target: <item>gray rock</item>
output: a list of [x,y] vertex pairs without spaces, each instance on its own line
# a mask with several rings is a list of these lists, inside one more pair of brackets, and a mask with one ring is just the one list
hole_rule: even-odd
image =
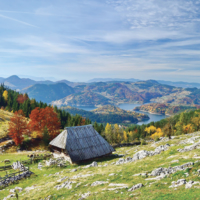
[[116,165],[125,164],[123,163],[133,162],[144,158],[148,156],[153,156],[159,154],[163,151],[169,150],[168,149],[170,145],[168,144],[164,144],[166,145],[162,145],[158,147],[153,151],[150,151],[142,150],[134,154],[132,158],[128,157],[126,159],[120,158],[116,163]]
[[142,187],[144,186],[142,185],[144,184],[140,183],[136,185],[135,185],[128,190],[129,192],[132,191],[133,191]]
[[89,165],[87,165],[81,168],[83,168],[84,169],[92,167],[97,167],[98,165],[99,164],[95,161]]
[[76,172],[77,170],[78,169],[73,169],[69,172]]
[[10,189],[10,193],[15,193],[16,190],[14,189]]
[[181,152],[185,152],[192,151],[192,150],[200,148],[200,142],[199,142],[197,143],[196,143],[190,146],[187,146],[182,149],[177,149],[177,151]]
[[190,163],[186,163],[180,166],[171,167],[167,168],[163,168],[161,167],[156,169],[152,171],[150,175],[152,176],[156,176],[165,175],[176,173],[174,172],[184,170],[186,169],[195,164],[192,162],[188,162]]
[[55,189],[59,190],[63,188],[71,189],[72,187],[72,183],[74,182],[70,181],[68,181],[64,182],[64,183],[60,185],[57,185],[53,188],[57,188]]

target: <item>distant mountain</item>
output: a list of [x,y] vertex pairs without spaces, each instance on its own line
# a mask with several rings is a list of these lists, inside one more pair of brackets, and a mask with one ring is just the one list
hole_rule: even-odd
[[46,80],[48,81],[35,81],[31,79],[27,78],[19,78],[18,76],[14,75],[12,76],[11,76],[7,78],[0,78],[0,83],[3,83],[10,88],[16,90],[21,90],[25,88],[38,83],[39,84],[51,84],[55,83],[51,81]]
[[135,78],[127,79],[113,78],[96,78],[92,79],[88,81],[89,83],[96,82],[136,82],[141,80],[138,79],[133,79]]
[[[196,83],[184,82],[180,81],[178,82],[168,81],[160,80],[156,80],[157,82],[162,84],[174,86],[176,87],[191,88],[195,87],[200,88],[200,83]],[[132,78],[130,79],[111,78],[95,78],[90,80],[89,79],[88,83],[99,82],[134,82],[143,81],[141,80]]]
[[42,101],[48,103],[49,103],[58,99],[61,99],[69,95],[74,93],[74,89],[66,84],[64,83],[55,83],[57,84],[52,84],[48,85],[44,84],[36,84],[20,91],[23,93],[27,93],[30,98],[33,98],[37,100],[38,101]]
[[160,80],[156,81],[159,82],[159,83],[173,86],[177,87],[188,88],[194,88],[195,87],[200,88],[200,83],[195,83],[183,82],[179,81],[181,82],[177,82],[167,81]]
[[105,97],[99,94],[91,92],[92,91],[85,91],[87,92],[83,92],[72,94],[62,99],[55,101],[52,102],[52,105],[62,106],[65,105],[71,105],[69,106],[78,105],[97,106],[101,105],[105,105],[110,103],[108,98]]

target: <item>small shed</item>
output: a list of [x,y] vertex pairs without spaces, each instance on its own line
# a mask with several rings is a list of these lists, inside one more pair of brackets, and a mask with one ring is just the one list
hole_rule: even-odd
[[52,148],[55,153],[64,155],[67,159],[69,161],[73,163],[76,163],[81,161],[88,160],[106,155],[111,154],[115,150],[98,132],[94,129],[92,125],[83,125],[85,126],[68,127],[49,143],[51,144]]

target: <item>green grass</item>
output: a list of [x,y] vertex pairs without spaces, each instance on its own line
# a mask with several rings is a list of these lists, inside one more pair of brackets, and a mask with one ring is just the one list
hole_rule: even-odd
[[[24,188],[35,185],[37,189],[31,190],[28,194],[23,191],[19,194],[19,200],[43,199],[51,194],[52,199],[77,199],[81,197],[78,195],[90,191],[91,195],[87,199],[91,200],[98,199],[96,200],[139,199],[145,200],[162,199],[199,199],[200,194],[200,190],[193,187],[190,189],[185,189],[185,186],[178,187],[177,190],[170,188],[171,182],[183,178],[187,180],[200,181],[200,177],[197,176],[197,170],[200,169],[200,163],[195,164],[191,170],[179,171],[159,181],[151,180],[153,181],[145,181],[146,177],[132,175],[144,172],[150,172],[156,168],[161,167],[172,167],[184,164],[184,163],[197,161],[193,156],[200,153],[198,149],[189,152],[179,153],[177,149],[188,145],[179,145],[180,141],[190,136],[185,136],[172,140],[168,142],[161,142],[157,143],[153,146],[150,144],[143,146],[125,147],[117,148],[115,153],[122,154],[127,154],[126,157],[132,157],[136,152],[144,149],[147,150],[153,150],[158,146],[168,143],[174,144],[175,145],[168,150],[152,157],[147,157],[138,161],[121,165],[111,165],[112,162],[116,162],[119,158],[113,156],[99,159],[96,159],[99,165],[109,164],[107,167],[98,167],[82,169],[83,166],[92,162],[84,163],[77,165],[69,165],[65,168],[51,167],[45,167],[41,170],[37,169],[37,164],[30,165],[30,170],[35,173],[30,178],[19,181],[16,185],[11,185],[4,190],[0,191],[0,199],[1,199],[9,194],[9,190],[17,186]],[[129,188],[138,183],[143,183],[144,187],[129,193],[127,189],[118,190],[118,194],[116,191],[112,191],[102,190],[109,188],[107,184],[91,187],[91,184],[96,181],[107,181],[110,183],[122,183],[127,184]],[[95,176],[75,179],[76,183],[72,183],[72,189],[69,190],[65,188],[58,190],[54,188],[58,183],[57,180],[65,176],[71,178],[75,175],[80,174],[84,175],[89,173]],[[2,160],[7,159],[14,161],[22,159],[27,159],[27,153],[17,153],[13,154],[5,154],[0,156],[0,165]],[[77,167],[77,171],[72,173],[71,174],[70,170]],[[82,183],[79,187],[75,188],[77,183]],[[115,172],[116,176],[110,176],[108,175]],[[180,160],[176,163],[172,163],[173,160]],[[63,172],[58,175],[55,175],[56,172]],[[184,173],[189,172],[188,178]]]

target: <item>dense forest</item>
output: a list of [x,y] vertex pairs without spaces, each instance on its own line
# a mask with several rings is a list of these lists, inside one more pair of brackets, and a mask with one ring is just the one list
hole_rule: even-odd
[[[31,111],[38,107],[41,108],[51,107],[51,105],[49,105],[40,101],[41,102],[38,102],[34,99],[30,99],[27,94],[20,94],[20,93],[10,89],[6,87],[2,84],[0,87],[0,105],[1,109],[4,109],[13,113],[19,110],[22,110],[26,118],[27,117],[31,114]],[[60,120],[61,125],[61,129],[62,129],[67,126],[74,126],[81,125],[82,120],[83,120],[82,116],[78,115],[71,115],[67,112],[63,110],[59,109],[55,106],[53,110],[57,113]],[[84,124],[91,124],[90,120],[86,118],[85,120],[84,118]]]

